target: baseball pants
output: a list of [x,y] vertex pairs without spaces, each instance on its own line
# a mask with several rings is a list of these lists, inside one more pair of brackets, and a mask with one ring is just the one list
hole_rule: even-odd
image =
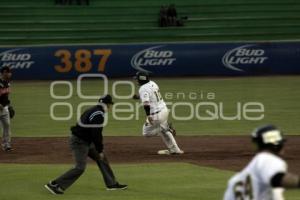
[[147,120],[146,122],[143,126],[143,135],[146,137],[150,137],[159,135],[162,139],[165,144],[170,151],[176,153],[176,152],[180,152],[180,148],[178,146],[174,137],[170,131],[169,130],[168,118],[169,114],[169,110],[166,108],[165,108],[160,111],[160,112],[153,115],[152,114],[153,122],[151,125]]
[[2,146],[5,147],[11,147],[11,139],[10,122],[10,118],[8,108],[8,106],[5,106],[0,112],[0,124],[3,130],[2,142]]
[[86,168],[87,161],[87,157],[89,157],[94,160],[97,164],[102,174],[105,183],[107,187],[116,184],[117,182],[114,175],[112,170],[105,156],[102,159],[99,154],[96,150],[93,144],[89,144],[76,136],[72,135],[70,139],[70,144],[75,162],[75,166],[71,169],[56,179],[54,181],[64,190],[71,186],[84,172]]

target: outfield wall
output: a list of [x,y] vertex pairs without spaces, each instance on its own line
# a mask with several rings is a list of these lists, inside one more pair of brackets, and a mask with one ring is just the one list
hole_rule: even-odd
[[259,75],[277,75],[300,74],[300,42],[270,42],[248,43],[156,43],[115,45],[111,44],[105,45],[75,45],[42,46],[10,47],[0,48],[0,66],[11,66],[14,70],[14,79],[72,79],[83,73],[102,73],[110,77],[125,77],[132,76],[137,70],[152,73],[156,76],[236,76]]

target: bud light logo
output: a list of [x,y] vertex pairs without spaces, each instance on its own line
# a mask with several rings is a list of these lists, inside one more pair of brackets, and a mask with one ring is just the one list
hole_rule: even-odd
[[263,63],[269,58],[265,56],[265,50],[257,48],[254,48],[255,45],[244,45],[239,47],[238,47],[229,51],[223,56],[222,61],[224,66],[232,70],[239,71],[243,72],[244,70],[239,68],[244,66],[264,64]]
[[134,69],[144,72],[148,73],[151,72],[145,69],[146,67],[159,66],[171,66],[176,60],[176,58],[174,58],[173,51],[167,50],[158,50],[164,46],[154,46],[156,47],[151,47],[143,50],[135,54],[131,60],[131,64]]
[[31,60],[31,54],[27,53],[17,53],[22,49],[13,49],[11,50],[5,51],[0,53],[1,68],[2,67],[9,67],[13,69],[29,69],[34,63],[35,62]]

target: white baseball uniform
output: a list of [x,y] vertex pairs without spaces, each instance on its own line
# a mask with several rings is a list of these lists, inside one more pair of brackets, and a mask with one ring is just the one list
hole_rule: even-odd
[[158,85],[154,82],[153,81],[149,81],[149,82],[145,84],[140,87],[139,92],[140,98],[143,104],[147,102],[150,106],[150,115],[151,115],[153,119],[153,123],[151,125],[147,119],[146,122],[143,127],[143,135],[147,137],[160,135],[168,148],[172,153],[180,152],[180,150],[172,134],[169,130],[168,119],[169,111],[160,93]]
[[229,180],[227,189],[224,196],[224,200],[280,200],[278,199],[284,200],[283,196],[284,188],[278,188],[276,189],[272,188],[271,181],[274,176],[279,173],[287,173],[287,165],[285,161],[279,157],[271,153],[267,152],[262,152],[257,154],[247,166],[240,172],[235,175]]

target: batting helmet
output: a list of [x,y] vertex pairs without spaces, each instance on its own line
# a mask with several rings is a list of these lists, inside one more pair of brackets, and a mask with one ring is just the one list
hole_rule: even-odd
[[282,148],[286,140],[285,139],[283,136],[282,132],[276,127],[273,125],[266,125],[255,129],[252,133],[252,141],[258,145],[259,150],[269,150],[275,153],[278,153]]
[[140,85],[142,85],[149,82],[149,75],[147,73],[141,72],[137,72],[135,76],[134,75],[134,79],[136,79]]

